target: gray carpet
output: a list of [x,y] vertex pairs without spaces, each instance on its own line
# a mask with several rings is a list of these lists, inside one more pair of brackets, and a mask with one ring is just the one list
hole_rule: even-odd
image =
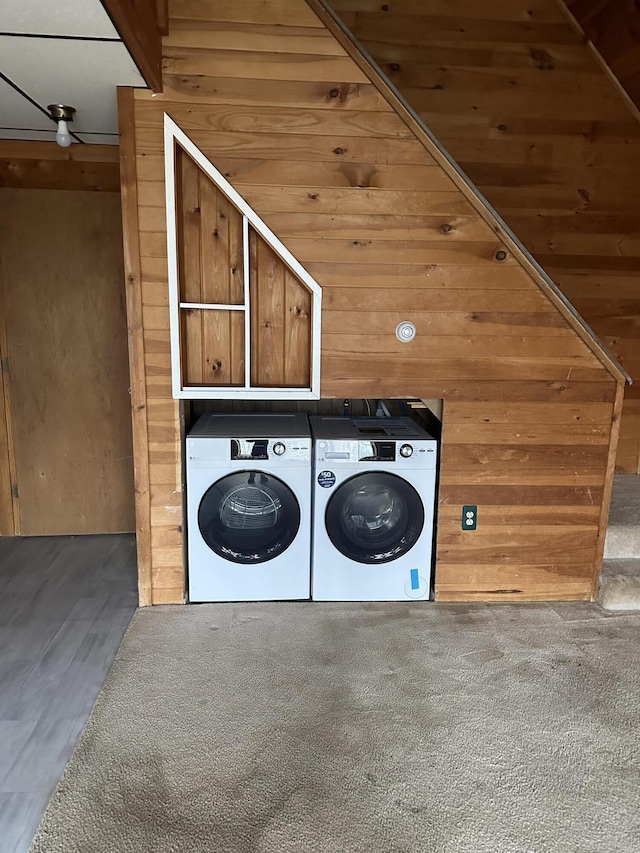
[[328,851],[403,853],[636,853],[640,850],[639,615],[608,615],[595,605],[441,605],[417,604],[255,604],[152,608],[136,613],[103,691],[33,844],[33,853],[165,853],[282,853]]

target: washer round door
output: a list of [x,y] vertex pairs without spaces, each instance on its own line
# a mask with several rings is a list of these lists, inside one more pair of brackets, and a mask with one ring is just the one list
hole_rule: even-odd
[[425,515],[422,500],[413,486],[399,476],[385,472],[373,471],[355,475],[340,485],[328,502],[325,514],[326,529],[332,543],[344,556],[362,564],[377,564],[390,562],[399,558],[413,547],[419,538],[424,526]]
[[243,564],[257,564],[269,561],[286,551],[297,535],[301,518],[299,504],[293,492],[284,482],[270,474],[259,471],[244,471],[227,475],[216,482],[204,493],[198,511],[198,525],[204,541],[216,554],[231,562]]

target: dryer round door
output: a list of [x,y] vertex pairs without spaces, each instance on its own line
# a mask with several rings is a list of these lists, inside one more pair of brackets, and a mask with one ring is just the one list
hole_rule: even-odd
[[204,541],[216,554],[233,563],[248,564],[257,564],[269,561],[286,551],[296,537],[300,524],[301,517],[299,504],[293,492],[284,482],[270,474],[259,471],[246,471],[229,474],[217,481],[204,494],[198,510],[198,526]]
[[327,533],[333,544],[343,555],[354,561],[365,564],[377,564],[391,562],[406,553],[416,544],[424,527],[425,515],[422,500],[413,486],[399,476],[385,472],[370,471],[355,475],[341,484],[330,498],[325,513],[325,522]]

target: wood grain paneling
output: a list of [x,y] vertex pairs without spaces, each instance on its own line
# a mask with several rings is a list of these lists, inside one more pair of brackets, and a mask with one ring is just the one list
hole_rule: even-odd
[[[179,148],[176,163],[176,186],[180,302],[242,305],[244,301],[242,231],[242,217],[194,162]],[[193,386],[244,385],[244,313],[239,311],[224,311],[190,308],[180,310],[180,328],[183,357],[183,384]]]
[[19,492],[20,532],[25,535],[107,533],[133,530],[133,487],[128,372],[122,265],[120,202],[118,194],[40,190],[3,189],[0,207],[0,258],[10,391],[16,481]]
[[311,292],[287,268],[268,245],[257,233],[250,229],[250,293],[252,338],[251,353],[251,383],[257,387],[309,387],[311,383]]
[[65,149],[52,142],[43,142],[19,140],[0,140],[0,187],[90,190],[118,192],[120,184],[118,147],[109,145],[73,145]]
[[189,157],[179,149],[176,166],[178,178],[176,191],[177,209],[180,298],[182,302],[231,304],[241,305],[244,301],[242,233],[242,216]]
[[[180,446],[171,399],[168,308],[162,294],[166,273],[162,140],[163,112],[169,113],[323,287],[321,390],[323,397],[409,397],[445,399],[436,580],[438,598],[590,598],[597,573],[601,511],[608,481],[612,426],[618,378],[610,372],[587,338],[581,339],[565,313],[514,252],[504,250],[503,241],[476,200],[441,164],[432,146],[370,85],[365,62],[355,62],[302,0],[249,1],[239,4],[174,0],[171,37],[166,41],[165,94],[154,98],[141,91],[135,94],[135,127],[149,436],[158,433],[149,460],[153,529],[151,552],[154,603],[182,601],[183,579],[181,536],[175,529],[180,488]],[[477,15],[499,48],[469,45],[441,11],[437,23],[443,47],[483,65],[527,68],[531,20],[512,10],[496,28],[494,16],[505,4],[493,3]],[[274,356],[288,337],[285,304],[300,302],[266,252],[263,261],[267,286],[259,289],[264,311],[275,318],[272,330],[256,332],[254,343],[264,354],[260,375],[266,383],[287,369]],[[563,16],[552,11],[545,0],[535,0],[535,37],[550,39],[568,67],[580,70],[583,58]],[[470,502],[479,505],[479,528],[473,533],[461,530],[460,507]],[[488,123],[479,109],[468,116],[453,113],[452,126],[483,131]],[[398,321],[415,320],[417,339],[405,345],[394,336]],[[563,188],[544,179],[537,190],[562,199]],[[458,0],[455,13],[475,20],[471,5]],[[563,133],[572,120],[562,116]]]
[[[242,306],[248,308],[251,333],[251,384],[255,387],[309,387],[311,383],[311,293],[251,226],[248,230],[249,282],[249,306],[245,305],[243,216],[235,206],[189,156],[178,146],[176,162],[176,193],[179,294],[181,303],[195,303],[180,308],[180,327],[184,386],[243,386],[245,382],[245,311],[223,308],[201,308],[194,305]],[[157,229],[163,226],[163,220],[146,208],[141,227],[145,232],[144,253],[164,257],[164,243]]]
[[181,333],[183,361],[183,384],[190,386],[244,386],[245,375],[244,336],[244,312],[189,308],[181,310]]
[[[135,120],[133,88],[118,88],[118,113],[121,142],[120,146],[121,192],[127,321],[130,374],[131,412],[134,462],[136,540],[139,602],[142,607],[153,603],[152,587],[151,512],[152,497],[149,472],[150,421],[146,382],[147,366],[145,355],[145,339],[147,335],[144,328],[142,291],[143,287],[139,241],[138,194],[136,167],[136,141],[133,129]],[[178,422],[177,406],[171,399],[157,416],[158,423]],[[158,340],[151,335],[150,349]],[[181,487],[175,492],[181,494]]]
[[[572,25],[560,2],[541,0],[535,6],[522,0],[507,3],[478,4],[468,0],[444,4],[436,0],[400,0],[382,5],[372,0],[332,0],[331,4],[376,62],[608,347],[631,374],[640,377],[640,331],[629,285],[640,274],[640,242],[638,238],[637,199],[640,188],[640,125],[624,99]],[[639,14],[631,2],[617,4],[603,0],[574,0],[567,4],[593,39],[618,48],[635,38],[633,22]],[[619,471],[636,473],[640,467],[640,400],[632,388],[625,397],[617,463]]]

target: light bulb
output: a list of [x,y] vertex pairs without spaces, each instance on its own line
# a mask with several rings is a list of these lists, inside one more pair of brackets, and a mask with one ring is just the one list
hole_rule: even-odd
[[61,118],[58,122],[56,137],[56,141],[58,145],[64,148],[69,147],[72,142],[72,138],[69,132],[67,121]]

